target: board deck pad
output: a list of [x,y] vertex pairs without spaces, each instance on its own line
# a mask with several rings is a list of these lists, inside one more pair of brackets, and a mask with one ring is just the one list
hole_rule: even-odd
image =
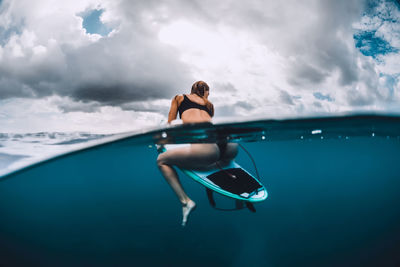
[[[263,186],[258,182],[246,172],[240,168],[229,168],[231,169],[226,169],[218,171],[212,174],[207,176],[207,178],[222,189],[238,195],[242,195],[244,193],[250,194]],[[237,178],[234,178],[230,175],[233,175]]]

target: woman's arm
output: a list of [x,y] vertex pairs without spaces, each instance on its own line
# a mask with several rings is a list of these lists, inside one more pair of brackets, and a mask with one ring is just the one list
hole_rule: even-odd
[[179,96],[177,94],[172,100],[170,110],[168,116],[168,124],[169,124],[174,120],[177,118],[178,108],[178,100]]

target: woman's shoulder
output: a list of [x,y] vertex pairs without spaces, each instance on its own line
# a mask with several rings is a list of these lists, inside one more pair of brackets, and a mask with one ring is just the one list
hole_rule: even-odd
[[184,97],[184,95],[177,95],[174,97],[175,98],[173,99],[179,103],[181,103],[183,101]]

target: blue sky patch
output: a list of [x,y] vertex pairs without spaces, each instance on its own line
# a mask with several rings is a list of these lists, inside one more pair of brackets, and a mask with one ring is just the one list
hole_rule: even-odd
[[109,34],[112,30],[112,29],[108,27],[104,24],[101,22],[100,17],[104,11],[103,9],[95,9],[83,13],[79,15],[83,18],[83,27],[86,31],[87,33],[92,34],[98,34],[102,36],[105,36]]
[[317,92],[313,93],[313,94],[316,99],[322,100],[326,100],[330,102],[333,102],[334,100],[329,94],[325,95],[323,95],[323,94],[319,92]]
[[399,52],[399,50],[391,46],[389,42],[377,36],[376,35],[376,31],[360,31],[354,35],[355,45],[360,51],[363,55],[372,57],[376,59],[378,55],[384,55],[390,53],[395,53]]

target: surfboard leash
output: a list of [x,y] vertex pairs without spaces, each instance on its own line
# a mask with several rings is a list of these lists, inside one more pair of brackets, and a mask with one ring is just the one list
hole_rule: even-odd
[[238,143],[238,144],[247,154],[251,160],[254,166],[258,180],[261,181],[260,178],[256,164],[254,160],[254,159],[251,154],[242,144]]

